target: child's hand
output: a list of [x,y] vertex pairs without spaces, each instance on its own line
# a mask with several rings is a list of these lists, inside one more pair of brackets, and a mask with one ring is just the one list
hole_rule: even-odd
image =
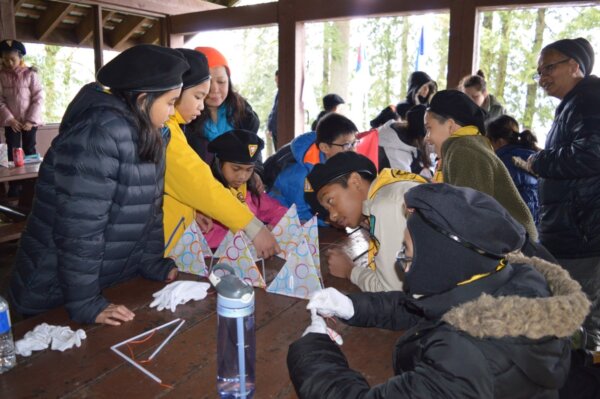
[[33,124],[29,122],[25,122],[22,126],[22,130],[25,131],[29,131],[33,128]]
[[351,258],[340,248],[332,248],[327,250],[325,254],[329,268],[329,273],[336,277],[350,279],[350,277],[354,264]]
[[177,268],[173,268],[168,274],[167,279],[166,278],[165,282],[169,283],[173,281],[177,278],[178,274],[178,270]]
[[205,234],[211,231],[214,225],[212,218],[209,217],[202,214],[196,211],[196,215],[195,219],[197,223],[200,228],[201,232]]
[[9,123],[9,124],[13,131],[17,132],[21,132],[23,125],[17,120],[13,118]]
[[123,305],[108,304],[110,305],[102,311],[96,318],[95,321],[96,323],[117,326],[121,325],[121,322],[125,322],[133,320],[135,316],[133,312]]
[[256,249],[258,258],[266,259],[282,251],[281,250],[274,237],[272,233],[265,227],[263,227],[252,241]]

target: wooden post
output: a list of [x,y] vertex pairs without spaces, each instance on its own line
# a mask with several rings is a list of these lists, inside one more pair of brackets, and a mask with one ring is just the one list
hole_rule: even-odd
[[451,3],[450,12],[450,23],[449,52],[447,79],[447,88],[456,88],[461,78],[473,72],[473,62],[475,51],[475,44],[477,24],[477,13],[473,0],[456,0]]
[[279,62],[279,92],[277,129],[278,133],[278,143],[280,147],[289,142],[297,135],[303,132],[304,128],[303,120],[304,116],[303,105],[301,101],[304,77],[304,64],[305,36],[304,23],[295,21],[294,0],[279,0]]
[[161,34],[161,44],[164,46],[174,48],[180,48],[184,46],[184,35],[171,33],[173,32],[172,25],[172,20],[170,16],[165,17],[167,18],[162,19],[161,24],[162,29]]
[[16,35],[15,12],[13,0],[0,0],[0,36],[2,40],[7,39],[16,39]]
[[103,32],[103,28],[102,7],[98,5],[92,6],[93,18],[94,25],[93,32],[94,57],[95,65],[96,74],[103,65],[103,51],[104,43]]

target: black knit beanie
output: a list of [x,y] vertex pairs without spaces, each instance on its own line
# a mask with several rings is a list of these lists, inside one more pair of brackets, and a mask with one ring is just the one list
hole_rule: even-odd
[[570,58],[572,58],[579,64],[580,68],[584,74],[586,76],[590,75],[594,65],[594,51],[589,41],[584,38],[578,38],[576,39],[565,39],[559,40],[548,45],[542,49],[542,52],[552,49],[561,53]]

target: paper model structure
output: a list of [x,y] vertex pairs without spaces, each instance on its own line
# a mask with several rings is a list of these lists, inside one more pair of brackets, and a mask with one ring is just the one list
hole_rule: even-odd
[[[251,253],[248,243],[242,232],[238,232],[229,240],[223,251],[223,253],[219,258],[218,263],[224,263],[229,265],[234,268],[237,276],[257,287],[265,288],[266,284],[264,279],[256,264],[255,260]],[[226,241],[227,237],[223,240]]]
[[322,276],[320,268],[319,240],[318,231],[318,225],[317,216],[314,216],[302,226],[303,232],[307,242],[309,250],[313,260],[313,263],[318,272],[319,277],[322,279]]
[[297,245],[290,247],[287,256],[287,260],[275,278],[267,288],[267,292],[305,299],[309,298],[311,294],[323,288],[319,273],[314,264],[306,239],[301,234],[300,241]]
[[293,204],[271,231],[283,253],[277,255],[284,260],[288,260],[288,254],[292,249],[294,247],[298,245],[298,240],[303,234],[301,222],[300,222],[295,204]]
[[168,256],[174,260],[177,266],[180,271],[207,277],[209,273],[209,268],[205,262],[205,258],[212,258],[213,254],[209,247],[207,242],[196,222],[194,220],[186,229],[176,245],[172,249]]
[[226,235],[221,242],[215,251],[213,255],[213,257],[218,258],[220,258],[224,256],[226,248],[230,245],[233,240],[234,234],[230,231],[228,231]]

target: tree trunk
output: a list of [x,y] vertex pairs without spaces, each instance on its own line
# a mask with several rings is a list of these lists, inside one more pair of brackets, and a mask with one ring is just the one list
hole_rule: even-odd
[[402,17],[402,31],[400,41],[400,51],[403,55],[402,56],[402,63],[400,77],[400,97],[397,101],[403,101],[407,95],[408,85],[408,78],[412,70],[408,52],[407,53],[408,45],[408,38],[410,30],[410,26],[409,22],[408,17]]
[[[537,82],[531,80],[531,83],[527,84],[527,89],[526,100],[523,117],[521,122],[526,129],[531,129],[536,109],[535,108],[537,89]],[[535,30],[535,37],[531,53],[537,57],[542,47],[543,39],[543,35],[545,28],[545,17],[546,9],[543,8],[538,9]],[[533,68],[535,65],[535,59],[531,59],[530,64]]]
[[[489,77],[490,71],[490,66],[493,65],[493,61],[494,55],[493,48],[489,46],[482,46],[480,44],[479,65],[479,69],[482,69],[485,75]],[[483,32],[480,32],[480,37],[493,34],[493,11],[488,11],[483,13],[483,17],[482,24]],[[480,43],[482,43],[481,39]]]
[[[328,93],[329,89],[330,63],[331,65],[332,40],[331,38],[333,30],[332,29],[329,22],[324,22],[323,39],[323,76],[321,87],[321,97]],[[319,101],[320,104],[320,98]]]
[[498,73],[497,71],[495,86],[493,94],[502,102],[504,102],[504,91],[506,80],[508,59],[510,43],[511,17],[511,11],[500,11],[501,29],[500,28],[501,38],[500,48],[497,61],[498,69]]
[[350,80],[349,65],[349,52],[350,30],[350,20],[338,21],[333,23],[333,29],[335,33],[332,49],[330,76],[330,83],[329,87],[330,91],[339,95],[346,101],[348,101],[348,89]]

